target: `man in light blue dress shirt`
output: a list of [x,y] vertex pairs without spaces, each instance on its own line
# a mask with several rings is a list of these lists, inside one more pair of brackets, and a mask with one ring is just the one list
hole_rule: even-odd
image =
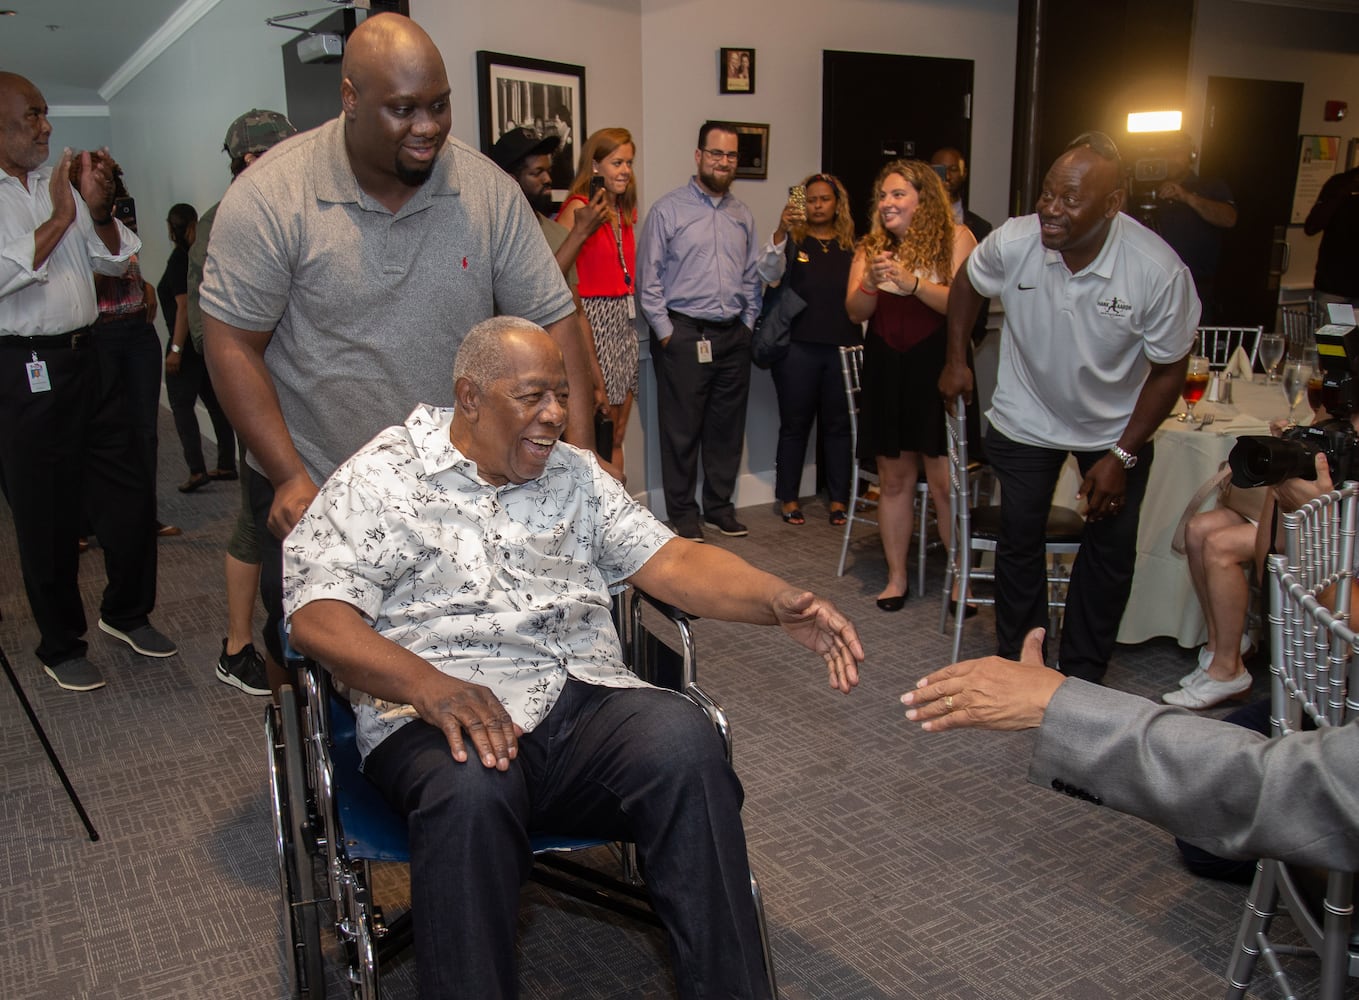
[[[652,331],[652,357],[656,368],[663,485],[669,519],[680,537],[703,541],[702,519],[729,537],[745,536],[748,529],[735,518],[732,499],[742,451],[749,386],[751,330],[761,308],[761,283],[755,268],[761,246],[750,209],[728,192],[737,168],[738,136],[730,124],[709,121],[700,128],[695,155],[696,175],[684,186],[666,194],[653,205],[643,227],[637,253],[639,305]],[[700,451],[704,477],[701,517],[695,493]]]

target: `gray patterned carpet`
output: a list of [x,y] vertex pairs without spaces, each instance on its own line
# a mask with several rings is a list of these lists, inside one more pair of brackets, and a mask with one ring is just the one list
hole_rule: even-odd
[[[786,527],[770,508],[746,509],[750,538],[723,543],[759,565],[830,595],[857,620],[870,655],[861,687],[848,698],[829,691],[819,661],[772,631],[705,621],[697,625],[700,675],[732,715],[753,867],[762,882],[783,998],[1177,998],[1218,996],[1246,890],[1196,879],[1183,871],[1169,837],[1147,825],[1025,783],[1029,734],[923,734],[904,723],[897,696],[947,655],[935,598],[915,597],[895,616],[873,608],[884,572],[875,536],[863,529],[845,578],[833,577],[839,539],[818,502],[809,502],[805,528]],[[189,497],[173,490],[184,474],[167,414],[162,423],[161,517],[186,531],[161,543],[158,625],[181,646],[177,658],[146,661],[94,630],[90,647],[110,683],[93,694],[63,693],[48,679],[31,653],[37,639],[19,578],[8,511],[0,504],[0,639],[103,838],[89,843],[7,684],[0,693],[0,887],[0,998],[271,998],[285,995],[262,731],[264,704],[214,680],[213,668],[223,630],[222,547],[238,502],[235,484],[215,484]],[[663,938],[532,886],[524,891],[520,948],[522,992],[526,998],[673,997]],[[1119,649],[1109,683],[1154,697],[1186,670],[1190,655],[1166,641]],[[94,624],[104,569],[97,548],[81,558],[86,604]],[[415,997],[412,962],[390,965],[384,995]],[[990,614],[968,623],[967,652],[990,651]],[[390,870],[379,877],[382,900],[400,906],[403,875]],[[1316,980],[1306,959],[1287,962],[1309,996]],[[943,556],[934,556],[929,581],[937,591]],[[1260,974],[1252,997],[1270,995]]]

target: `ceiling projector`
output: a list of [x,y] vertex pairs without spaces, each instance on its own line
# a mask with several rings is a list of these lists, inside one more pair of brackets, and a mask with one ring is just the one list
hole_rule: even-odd
[[301,63],[335,62],[343,56],[343,40],[339,34],[331,33],[316,33],[307,35],[298,42],[297,53]]

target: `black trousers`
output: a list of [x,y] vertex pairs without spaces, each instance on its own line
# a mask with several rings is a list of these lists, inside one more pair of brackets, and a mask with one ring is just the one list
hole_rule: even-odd
[[[104,555],[107,580],[101,603],[101,618],[124,632],[145,625],[155,602],[157,561],[154,492],[146,487],[144,433],[133,427],[121,380],[102,377],[98,359],[88,339],[81,348],[46,346],[39,339],[30,347],[0,345],[0,482],[13,514],[24,586],[41,637],[36,656],[50,666],[85,654],[87,624],[78,585],[79,556],[77,542],[86,510]],[[46,364],[52,388],[46,392],[31,392],[25,364],[34,356]]]
[[852,437],[839,349],[838,345],[792,341],[786,355],[772,366],[772,375],[777,395],[780,423],[776,457],[776,499],[786,502],[797,500],[808,443],[814,422],[819,426],[820,449],[819,464],[831,501],[848,503],[852,464],[850,451]]
[[162,362],[159,338],[143,312],[129,318],[98,323],[92,328],[91,339],[104,384],[119,387],[118,394],[125,412],[124,419],[131,430],[139,461],[139,472],[154,497],[158,458],[158,425]]
[[635,841],[654,908],[668,933],[680,998],[768,998],[740,809],[744,792],[705,713],[671,690],[607,688],[569,679],[546,720],[519,740],[519,753],[506,772],[485,768],[474,757],[461,765],[452,758],[445,734],[420,720],[403,726],[370,753],[364,770],[409,823],[416,958],[422,998],[493,1000],[516,996],[515,937],[520,888],[532,865],[528,831]]
[[[652,356],[656,370],[662,481],[670,522],[697,522],[700,511],[695,495],[700,458],[704,475],[702,514],[714,519],[734,511],[732,500],[743,449],[751,367],[750,330],[739,322],[723,330],[673,316],[673,334],[665,346],[652,334]],[[705,336],[711,346],[712,362],[699,363],[698,344]]]
[[[1017,659],[1027,632],[1048,622],[1044,542],[1046,521],[1056,483],[1069,453],[1065,450],[1036,447],[1011,440],[991,425],[986,440],[986,453],[1001,486],[1001,531],[996,558],[996,624],[998,655]],[[1128,472],[1124,507],[1117,515],[1086,524],[1070,578],[1058,659],[1062,673],[1096,682],[1103,680],[1132,585],[1140,511],[1153,457],[1153,445],[1148,442],[1138,454],[1138,464]],[[1083,476],[1107,451],[1101,450],[1073,453]]]
[[204,358],[195,349],[191,338],[182,348],[179,374],[166,373],[165,380],[167,394],[185,461],[191,475],[206,473],[206,467],[200,430],[195,410],[196,401],[201,398],[209,415],[217,440],[217,469],[227,470],[236,468],[236,448],[234,431],[216,397]]

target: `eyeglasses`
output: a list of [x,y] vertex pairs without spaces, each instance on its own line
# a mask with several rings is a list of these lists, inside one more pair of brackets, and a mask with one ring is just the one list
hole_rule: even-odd
[[713,161],[720,162],[724,160],[728,162],[737,162],[740,154],[736,151],[729,152],[715,149],[701,149],[701,153]]

